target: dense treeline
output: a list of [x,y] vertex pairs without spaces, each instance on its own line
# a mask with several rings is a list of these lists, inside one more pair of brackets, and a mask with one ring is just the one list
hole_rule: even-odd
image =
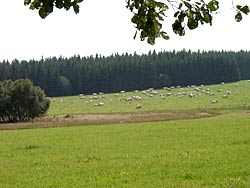
[[26,79],[19,79],[14,81],[7,80],[0,82],[0,123],[7,122],[14,122],[28,120],[41,115],[45,113],[49,109],[50,100],[46,98],[44,91],[40,88],[34,85],[30,80]]
[[105,92],[114,92],[124,90],[144,89],[150,87],[159,88],[163,86],[176,85],[186,86],[192,84],[213,84],[223,82],[232,82],[241,79],[250,79],[250,53],[245,51],[235,52],[217,52],[213,51],[205,52],[193,52],[184,50],[177,52],[159,52],[161,53],[152,52],[142,55],[132,54],[126,54],[120,55],[116,54],[108,57],[98,56],[84,57],[76,56],[69,58],[55,57],[46,59],[25,61],[14,60],[13,62],[3,61],[0,65],[0,80],[10,79],[15,80],[21,78],[27,78],[31,80],[37,85],[44,89],[47,95],[50,96],[76,95],[80,93]]

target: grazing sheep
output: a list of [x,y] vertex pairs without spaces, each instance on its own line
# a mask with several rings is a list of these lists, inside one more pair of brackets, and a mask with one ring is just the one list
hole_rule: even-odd
[[137,100],[141,100],[141,97],[139,96],[132,96],[133,99]]
[[183,98],[185,96],[181,94],[177,96],[180,98]]
[[129,97],[124,99],[126,100],[124,101],[128,102],[132,102],[133,100],[133,98],[131,97]]
[[196,97],[196,94],[192,92],[189,94],[190,99],[191,98]]
[[238,84],[237,83],[233,86],[238,87]]
[[167,93],[166,96],[172,96],[172,93]]
[[105,95],[100,95],[99,97],[100,99],[105,98]]
[[165,96],[161,96],[161,100],[162,98],[163,100],[167,98]]
[[211,92],[210,91],[209,96],[214,96],[214,94],[215,93]]
[[141,109],[142,107],[139,103],[136,107],[136,109]]
[[172,88],[164,87],[162,88],[165,90],[166,90],[170,91],[171,89]]
[[229,97],[227,96],[229,95],[223,95],[222,98],[224,98],[224,99]]
[[90,99],[98,99],[99,97],[95,95],[94,96],[90,96]]
[[195,91],[199,91],[201,90],[197,87],[195,87],[194,89]]
[[161,93],[160,95],[161,99],[166,99],[166,96],[165,95]]
[[104,103],[102,102],[97,102],[99,103],[95,103],[94,106],[104,106]]
[[224,82],[221,82],[221,85],[224,85]]
[[215,99],[210,102],[213,104],[217,104],[219,102],[217,101],[219,100]]
[[220,92],[222,92],[222,89],[218,89],[217,91]]

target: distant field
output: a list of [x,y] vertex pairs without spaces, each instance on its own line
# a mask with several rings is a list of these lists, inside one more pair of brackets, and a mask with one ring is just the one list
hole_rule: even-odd
[[212,118],[151,123],[123,124],[115,125],[59,128],[10,131],[0,131],[0,188],[46,188],[50,187],[57,188],[80,188],[84,187],[97,188],[108,188],[112,187],[119,188],[125,187],[134,188],[196,188],[200,187],[227,188],[231,187],[238,188],[250,188],[250,116],[248,111],[240,113],[233,113]]
[[[250,99],[249,95],[250,91],[250,82],[246,81],[241,81],[237,83],[238,87],[235,86],[236,83],[232,83],[207,86],[198,86],[187,88],[175,88],[170,91],[164,90],[157,90],[158,94],[152,97],[143,94],[142,91],[134,92],[118,93],[118,96],[113,96],[116,94],[103,94],[104,98],[98,98],[102,95],[97,95],[98,99],[91,99],[92,95],[85,96],[81,100],[79,96],[53,98],[47,115],[72,114],[85,114],[108,113],[119,113],[142,112],[158,112],[162,111],[164,112],[180,110],[205,109],[234,110],[250,108]],[[125,101],[126,98],[132,97],[133,96],[137,96],[141,97],[141,100],[134,100],[130,103]],[[192,99],[188,96],[191,92],[197,94]],[[232,93],[226,98],[222,96],[227,94],[227,90]],[[102,106],[93,106],[100,102],[105,104]],[[212,104],[211,102],[216,99],[218,100],[218,104]],[[212,97],[206,94],[207,91],[214,94]],[[136,105],[141,105],[142,108],[136,109]],[[160,94],[164,95],[165,99],[160,98]],[[183,92],[183,95],[180,99],[180,93]],[[194,90],[198,88],[200,90]],[[171,96],[165,96],[171,94]]]

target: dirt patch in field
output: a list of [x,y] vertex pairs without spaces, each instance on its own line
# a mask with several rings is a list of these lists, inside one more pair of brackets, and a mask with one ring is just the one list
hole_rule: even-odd
[[215,116],[215,114],[206,112],[188,111],[179,111],[175,112],[158,112],[136,113],[114,114],[94,114],[72,115],[68,115],[46,116],[41,118],[37,118],[29,122],[21,123],[16,123],[0,124],[0,130],[7,130],[26,129],[39,128],[62,127],[70,126],[89,125],[102,125],[120,123],[128,123],[145,122],[168,121],[172,120],[189,119],[193,119],[209,117]]

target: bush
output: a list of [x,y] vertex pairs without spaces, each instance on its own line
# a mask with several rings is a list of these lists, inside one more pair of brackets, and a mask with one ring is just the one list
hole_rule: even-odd
[[12,122],[23,121],[28,120],[46,113],[49,107],[50,103],[49,99],[46,96],[43,90],[39,87],[35,86],[30,80],[26,79],[20,79],[15,81],[7,80],[0,82],[0,122]]

